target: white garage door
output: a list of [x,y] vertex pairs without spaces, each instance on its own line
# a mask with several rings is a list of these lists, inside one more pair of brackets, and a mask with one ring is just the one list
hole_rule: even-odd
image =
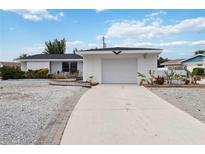
[[135,59],[103,59],[102,62],[102,82],[105,83],[137,83],[137,60]]

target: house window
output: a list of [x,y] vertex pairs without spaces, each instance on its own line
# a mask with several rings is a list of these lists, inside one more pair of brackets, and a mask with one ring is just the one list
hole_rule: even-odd
[[69,63],[67,62],[63,62],[62,65],[62,71],[65,72],[69,72]]
[[71,62],[70,65],[70,72],[72,73],[76,73],[77,71],[77,62]]

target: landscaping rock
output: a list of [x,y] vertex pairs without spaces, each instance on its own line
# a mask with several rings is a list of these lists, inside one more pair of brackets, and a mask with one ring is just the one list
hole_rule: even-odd
[[183,110],[191,115],[196,118],[200,120],[205,123],[205,88],[175,88],[171,87],[173,88],[149,88],[150,90],[167,101],[168,102]]
[[1,81],[1,87],[5,87],[0,90],[0,118],[1,116],[0,125],[0,144],[34,144],[36,140],[40,137],[44,130],[51,121],[55,121],[61,110],[67,100],[68,104],[69,104],[74,95],[78,95],[80,90],[84,89],[80,87],[60,86],[52,86],[48,84],[48,80],[10,80],[6,81]]

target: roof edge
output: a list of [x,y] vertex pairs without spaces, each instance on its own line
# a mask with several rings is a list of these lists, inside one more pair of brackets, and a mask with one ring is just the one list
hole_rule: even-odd
[[109,48],[93,48],[84,50],[80,50],[76,51],[79,52],[84,51],[82,52],[91,51],[104,51],[119,50],[160,50],[160,51],[164,49],[154,48],[150,48],[136,47],[111,47]]
[[181,61],[181,63],[182,63],[186,61],[199,56],[205,56],[205,54],[196,54],[198,55],[194,55]]

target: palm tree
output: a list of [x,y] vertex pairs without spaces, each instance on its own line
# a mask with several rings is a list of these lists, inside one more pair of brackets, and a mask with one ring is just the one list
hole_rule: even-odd
[[205,54],[205,50],[197,50],[199,51],[195,51],[195,55],[201,54]]
[[62,40],[55,39],[52,43],[50,40],[46,42],[45,43],[46,47],[44,52],[42,53],[45,54],[64,54],[66,50],[66,41],[64,37]]
[[29,56],[30,55],[24,53],[22,54],[18,57],[20,59],[25,58]]

